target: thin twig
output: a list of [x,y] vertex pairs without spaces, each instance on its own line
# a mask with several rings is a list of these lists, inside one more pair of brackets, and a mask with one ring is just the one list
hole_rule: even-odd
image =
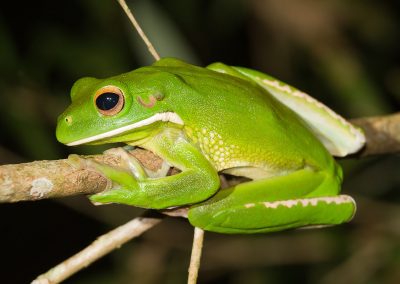
[[195,226],[194,231],[194,237],[193,241],[191,257],[190,262],[188,280],[188,284],[194,284],[197,282],[199,267],[200,269],[200,262],[202,250],[203,246],[204,232],[203,230]]
[[139,24],[136,20],[132,13],[127,5],[125,0],[117,0],[123,9],[133,25],[136,30],[145,43],[149,51],[152,55],[156,61],[160,60],[160,56],[159,55],[150,41],[146,35],[143,31]]
[[161,217],[138,217],[119,227],[101,236],[90,245],[78,253],[54,267],[47,272],[37,277],[31,284],[52,284],[59,283],[82,269],[86,267],[105,255],[118,248],[130,240],[140,235],[157,224],[161,221]]

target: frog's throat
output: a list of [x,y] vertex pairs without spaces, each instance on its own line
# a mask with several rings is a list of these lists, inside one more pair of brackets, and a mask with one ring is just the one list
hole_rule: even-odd
[[93,136],[74,141],[66,144],[68,146],[74,146],[92,142],[103,139],[115,136],[134,129],[149,125],[155,122],[161,121],[166,122],[170,122],[182,125],[184,125],[184,123],[180,116],[174,112],[165,112],[161,113],[158,113],[148,118],[129,125],[124,126],[120,128],[103,133]]

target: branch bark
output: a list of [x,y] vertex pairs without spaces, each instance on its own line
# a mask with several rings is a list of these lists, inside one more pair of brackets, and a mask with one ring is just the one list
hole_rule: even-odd
[[[61,160],[47,161],[37,161],[29,163],[6,165],[0,166],[0,202],[14,202],[30,200],[36,200],[48,198],[55,198],[81,194],[94,194],[108,189],[110,182],[104,177],[98,173],[87,169],[77,169],[66,159]],[[377,117],[363,118],[351,120],[351,122],[363,129],[366,135],[367,140],[367,144],[365,148],[352,157],[363,157],[372,155],[396,153],[400,153],[400,112],[390,115]],[[146,169],[156,171],[162,167],[163,160],[147,150],[135,149],[130,152],[142,163]],[[120,157],[106,152],[104,155],[84,156],[106,164],[114,166],[123,167]]]
[[394,114],[383,116],[372,117],[355,119],[350,120],[351,123],[363,129],[366,137],[366,147],[355,156],[363,157],[373,155],[385,154],[400,153],[400,112]]
[[[49,161],[46,160],[27,163],[4,165],[0,166],[0,203],[24,201],[31,201],[50,198],[55,198],[83,194],[94,194],[106,190],[110,185],[110,181],[99,173],[88,169],[78,169],[72,165],[68,159]],[[150,152],[142,149],[135,149],[129,152],[138,159],[147,170],[156,171],[161,168],[163,161],[162,159]],[[123,167],[120,157],[110,153],[106,153],[101,155],[83,156],[86,158],[91,158],[99,162],[118,167]]]

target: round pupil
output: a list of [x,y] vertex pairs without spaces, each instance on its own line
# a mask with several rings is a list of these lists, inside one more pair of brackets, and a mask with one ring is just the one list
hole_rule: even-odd
[[116,106],[119,100],[120,95],[113,93],[103,93],[97,97],[96,102],[97,107],[102,110],[109,110]]

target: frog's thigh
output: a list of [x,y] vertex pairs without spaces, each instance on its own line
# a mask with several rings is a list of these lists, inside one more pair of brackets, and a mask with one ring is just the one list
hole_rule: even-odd
[[[355,204],[351,196],[331,194],[339,189],[339,182],[325,174],[306,170],[301,170],[288,175],[245,183],[220,191],[206,202],[195,205],[189,210],[189,221],[195,226],[211,231],[226,233],[256,233],[276,231],[299,227],[323,225],[331,225],[343,223],[351,219],[355,211]],[[323,193],[327,193],[325,197]]]

